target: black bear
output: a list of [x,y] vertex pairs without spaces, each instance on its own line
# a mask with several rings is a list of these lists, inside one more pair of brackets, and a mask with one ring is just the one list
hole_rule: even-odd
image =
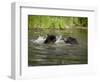
[[47,35],[47,37],[45,41],[44,42],[45,44],[50,43],[55,43],[56,41],[56,36],[54,35]]
[[78,44],[78,42],[75,38],[71,37],[66,38],[68,39],[64,39],[65,44],[66,43],[73,44]]

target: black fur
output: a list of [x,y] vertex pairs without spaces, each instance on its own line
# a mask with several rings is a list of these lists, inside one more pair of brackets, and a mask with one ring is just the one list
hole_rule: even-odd
[[56,36],[54,35],[48,35],[45,41],[44,42],[45,44],[50,43],[55,43],[56,41]]
[[69,37],[65,40],[64,41],[65,43],[74,44],[78,44],[78,42],[75,38],[71,37]]

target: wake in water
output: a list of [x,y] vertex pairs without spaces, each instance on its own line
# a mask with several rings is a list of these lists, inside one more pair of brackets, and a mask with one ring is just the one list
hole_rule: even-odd
[[69,44],[78,44],[78,42],[75,38],[71,37],[63,38],[62,35],[58,36],[52,35],[48,35],[47,37],[41,36],[37,36],[39,37],[35,40],[32,39],[31,41],[34,43],[39,44],[44,44],[53,43],[57,44],[59,43],[63,43],[66,44],[64,43]]
[[[31,40],[33,43],[42,44],[46,41],[47,37],[41,36],[37,36],[39,37],[35,40],[31,39],[33,40]],[[56,36],[56,41],[53,43],[57,43],[55,44],[60,43],[64,43],[64,41],[60,39],[62,39],[62,36]]]

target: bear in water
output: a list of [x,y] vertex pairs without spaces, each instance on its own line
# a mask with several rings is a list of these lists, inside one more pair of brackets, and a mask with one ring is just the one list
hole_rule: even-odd
[[47,37],[45,41],[44,42],[45,44],[50,43],[55,43],[56,41],[56,36],[54,35],[47,35]]
[[65,43],[74,44],[78,44],[78,42],[75,38],[71,37],[69,37],[65,39],[64,40]]

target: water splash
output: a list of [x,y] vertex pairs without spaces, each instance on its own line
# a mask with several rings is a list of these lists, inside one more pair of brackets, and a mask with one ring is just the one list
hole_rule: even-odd
[[62,36],[61,35],[56,37],[57,39],[55,43],[57,44],[58,43],[64,43],[63,39],[62,41]]
[[[33,39],[29,40],[34,43],[41,44],[43,44],[47,37],[41,36],[37,36],[39,37],[35,40]],[[62,36],[60,35],[61,36],[56,36],[56,40],[55,44],[62,43],[64,43],[63,39],[62,41]]]
[[46,38],[43,37],[45,36],[40,36],[35,40],[32,39],[31,41],[34,43],[41,44],[43,44],[46,39]]

